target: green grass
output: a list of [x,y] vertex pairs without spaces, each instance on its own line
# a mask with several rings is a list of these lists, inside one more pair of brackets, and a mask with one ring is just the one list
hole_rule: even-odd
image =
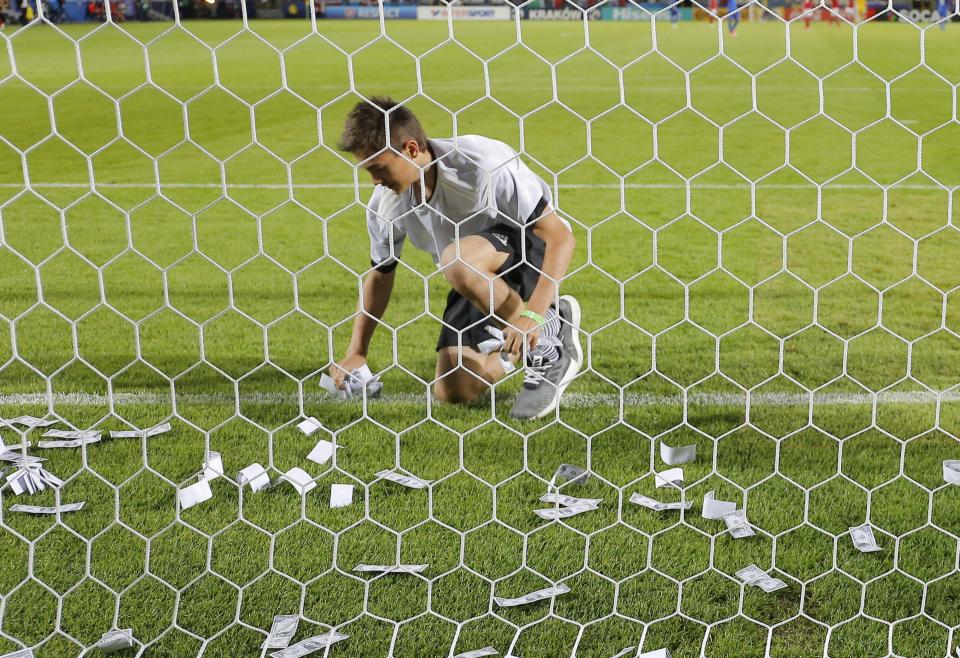
[[[960,404],[953,393],[960,368],[959,236],[950,195],[960,181],[960,131],[951,104],[960,76],[960,44],[953,29],[926,33],[920,67],[920,32],[904,24],[866,24],[856,34],[860,65],[851,65],[855,33],[849,28],[791,29],[789,61],[783,26],[745,23],[719,59],[716,26],[694,24],[658,30],[655,51],[649,24],[590,23],[590,52],[580,24],[523,23],[521,47],[513,24],[457,24],[450,43],[446,24],[388,22],[385,41],[376,22],[309,23],[278,21],[250,25],[283,56],[232,22],[106,26],[35,27],[1,34],[0,223],[0,416],[54,414],[73,426],[118,429],[172,420],[175,431],[146,441],[107,439],[87,449],[46,453],[48,469],[67,480],[60,498],[88,504],[60,521],[8,512],[13,502],[53,503],[53,493],[1,500],[0,651],[35,644],[38,657],[76,656],[113,625],[132,628],[150,656],[256,656],[273,614],[303,613],[298,639],[336,627],[349,635],[329,656],[443,656],[489,645],[523,658],[609,657],[629,644],[671,648],[675,657],[943,657],[958,641],[960,489],[942,487],[941,460],[960,458]],[[407,247],[391,306],[370,353],[389,397],[367,405],[330,403],[317,390],[319,375],[346,346],[359,280],[368,263],[362,204],[372,189],[362,175],[357,196],[351,164],[329,149],[357,95],[349,92],[351,67],[356,92],[408,98],[432,135],[489,134],[523,148],[532,166],[560,188],[559,207],[573,223],[579,244],[564,290],[582,300],[588,362],[557,422],[515,423],[505,415],[520,383],[514,376],[497,387],[496,400],[467,408],[426,404],[446,286],[427,258]],[[305,464],[321,486],[302,499],[288,486],[253,496],[220,478],[211,501],[177,515],[176,487],[190,482],[208,449],[221,451],[229,474],[255,461],[282,471]],[[699,460],[686,468],[689,514],[655,514],[625,502],[634,491],[667,498],[652,486],[659,438],[674,446],[697,442]],[[605,499],[599,510],[554,524],[531,514],[553,471],[564,462],[590,466],[596,477],[566,493]],[[745,503],[759,536],[735,542],[698,512],[706,491]],[[492,608],[491,595],[512,596],[562,580],[573,590],[554,602],[513,609]],[[732,574],[750,563],[775,570],[790,586],[772,595],[738,587]],[[431,565],[419,576],[355,577],[350,568],[397,560]],[[397,466],[436,482],[428,491],[409,491],[373,479],[376,471]],[[858,554],[844,533],[870,516],[884,553]],[[334,469],[306,463],[306,455],[321,435],[342,444]],[[329,484],[358,484],[355,506],[328,510]],[[326,429],[308,440],[294,428],[304,414],[319,417]],[[87,82],[77,82],[76,40]],[[556,64],[557,103],[548,66]]]

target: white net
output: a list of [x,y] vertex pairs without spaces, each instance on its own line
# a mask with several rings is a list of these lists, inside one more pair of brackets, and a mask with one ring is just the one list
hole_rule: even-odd
[[[957,110],[960,50],[949,23],[913,24],[891,4],[859,24],[845,8],[814,7],[819,24],[756,4],[734,37],[728,21],[670,24],[670,8],[568,6],[563,10],[498,7],[513,19],[483,24],[440,6],[446,21],[403,23],[412,7],[378,5],[379,21],[332,24],[328,21],[264,22],[220,23],[184,22],[176,2],[173,23],[122,24],[108,5],[106,23],[95,27],[54,25],[43,16],[21,29],[1,32],[0,108],[0,414],[9,465],[2,490],[1,649],[32,648],[45,657],[104,651],[102,633],[132,627],[137,655],[260,655],[275,614],[300,617],[295,639],[346,634],[318,656],[450,656],[487,647],[515,657],[636,655],[666,646],[677,656],[945,656],[954,651],[959,620],[960,300],[954,208],[960,140]],[[433,136],[479,133],[506,140],[547,181],[579,244],[561,292],[577,295],[583,307],[584,367],[555,414],[531,424],[506,416],[523,374],[507,377],[477,406],[443,405],[433,400],[435,341],[448,285],[426,257],[406,247],[393,300],[371,347],[370,363],[383,385],[381,397],[336,401],[319,387],[320,375],[346,350],[360,282],[370,267],[362,214],[370,191],[365,172],[334,149],[347,110],[360,99],[380,92],[408,102]],[[499,600],[545,589],[544,601],[512,607]],[[587,470],[590,479],[555,477],[564,463]],[[533,514],[536,508],[576,509],[556,521]],[[402,573],[357,570],[358,565],[406,565]],[[546,25],[529,20],[572,14],[581,20]],[[879,551],[852,528],[869,524]]]

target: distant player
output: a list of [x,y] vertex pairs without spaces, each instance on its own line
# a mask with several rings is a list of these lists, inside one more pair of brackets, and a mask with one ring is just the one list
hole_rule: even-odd
[[728,0],[727,11],[728,28],[731,37],[737,37],[736,30],[739,23],[740,18],[737,0]]
[[836,25],[837,27],[841,27],[839,18],[840,14],[840,7],[839,0],[831,0],[831,10],[828,14],[828,19],[830,23]]
[[851,23],[857,23],[857,17],[856,0],[847,0],[846,14],[848,19]]
[[938,0],[937,4],[937,8],[938,14],[940,18],[939,25],[940,30],[944,31],[946,28],[948,20],[947,17],[949,12],[948,11],[947,0]]
[[676,28],[681,17],[681,13],[678,3],[670,6],[669,12],[670,20],[672,27]]
[[[579,339],[580,307],[575,297],[563,295],[554,305],[555,285],[567,272],[576,242],[569,225],[552,210],[550,187],[525,165],[513,148],[501,142],[474,134],[453,139],[428,139],[413,112],[387,98],[375,97],[357,104],[348,115],[338,148],[353,154],[372,177],[376,186],[368,204],[366,222],[369,235],[372,271],[364,279],[360,310],[354,320],[351,340],[345,357],[330,370],[336,384],[342,388],[345,376],[366,363],[371,337],[390,300],[399,256],[406,239],[429,254],[451,286],[439,336],[434,394],[439,401],[465,403],[475,401],[527,351],[524,383],[509,415],[519,419],[543,417],[555,409],[565,388],[579,371],[583,357]],[[389,146],[386,141],[385,116],[389,117]]]
[[712,24],[714,20],[718,15],[718,0],[709,0],[708,9],[708,21]]
[[804,29],[809,30],[813,14],[812,9],[812,0],[803,0],[802,7],[803,14],[804,20]]

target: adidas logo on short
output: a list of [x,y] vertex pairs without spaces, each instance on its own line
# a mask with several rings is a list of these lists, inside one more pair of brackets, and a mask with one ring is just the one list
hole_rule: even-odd
[[504,246],[507,246],[507,237],[501,234],[496,233],[492,233],[493,237],[497,238]]

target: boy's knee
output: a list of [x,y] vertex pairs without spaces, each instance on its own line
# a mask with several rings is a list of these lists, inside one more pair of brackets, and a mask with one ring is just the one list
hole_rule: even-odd
[[435,399],[441,402],[456,404],[469,404],[475,402],[480,396],[486,385],[481,382],[466,382],[461,378],[449,378],[436,381],[433,387]]

